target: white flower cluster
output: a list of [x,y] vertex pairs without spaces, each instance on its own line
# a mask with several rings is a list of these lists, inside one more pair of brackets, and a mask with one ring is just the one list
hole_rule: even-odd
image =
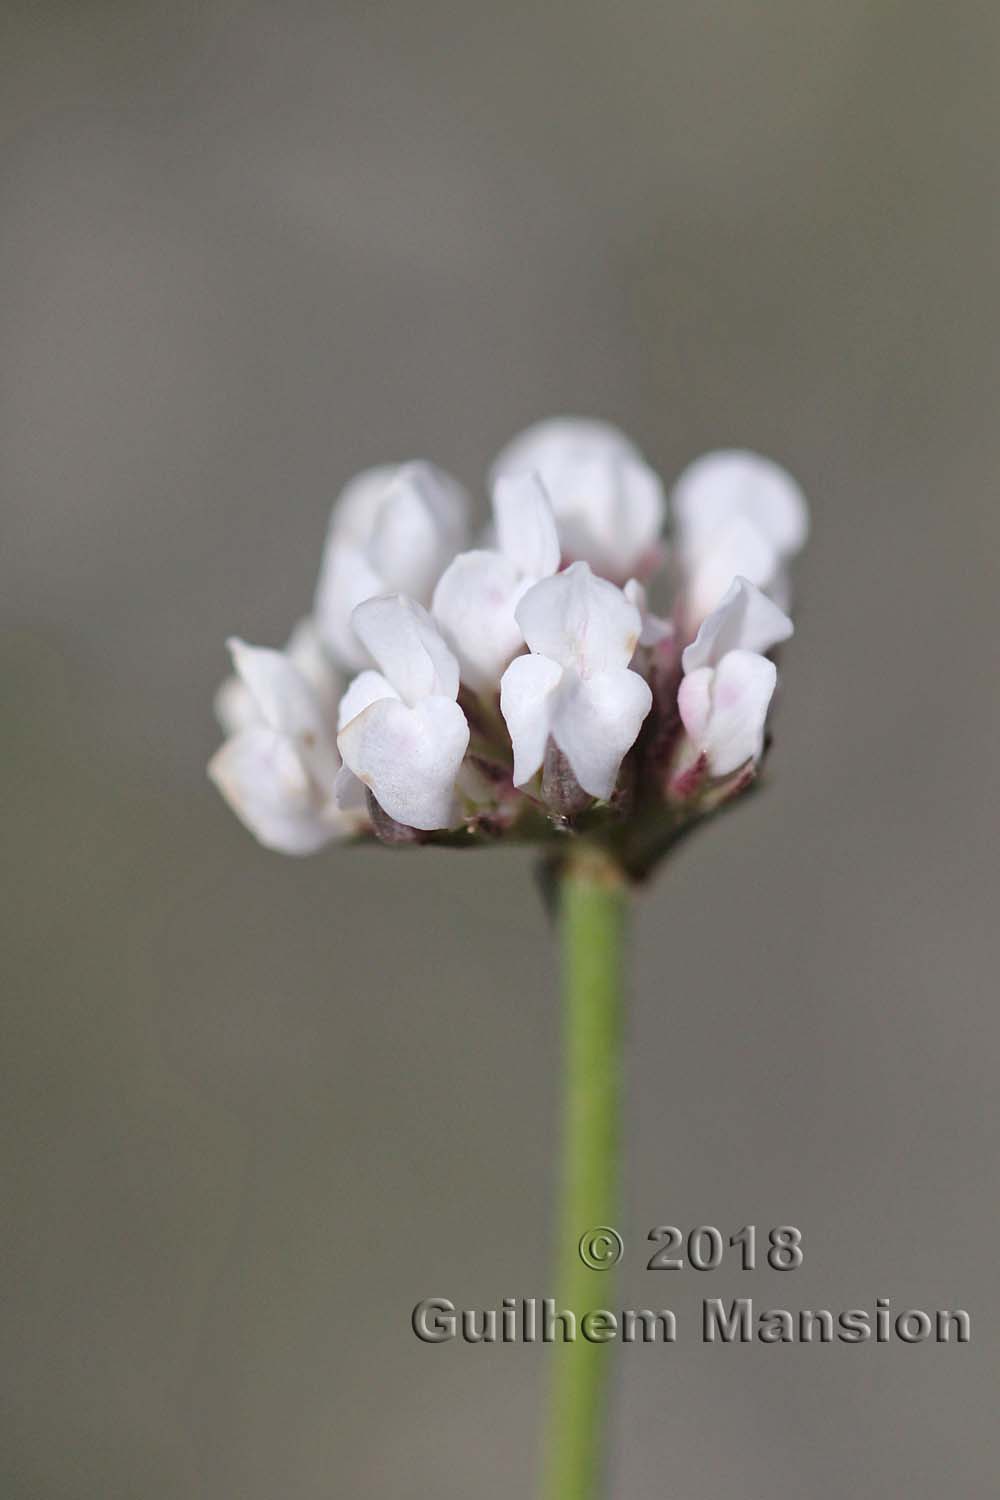
[[[583,811],[619,821],[662,807],[688,819],[743,786],[761,756],[777,671],[768,653],[789,635],[787,562],[806,540],[807,510],[799,487],[778,465],[748,452],[717,452],[698,459],[678,479],[671,498],[673,531],[669,553],[663,539],[667,508],[662,484],[627,436],[600,422],[560,418],[526,430],[503,450],[492,469],[493,526],[483,545],[466,551],[469,504],[458,481],[426,462],[373,469],[352,480],[334,505],[312,613],[280,652],[230,641],[235,673],[220,689],[216,709],[228,738],[211,761],[209,773],[235,812],[264,845],[291,854],[309,854],[333,839],[372,833],[395,842],[462,830],[472,839],[566,824]],[[652,614],[646,595],[657,574],[672,591],[668,615]]]

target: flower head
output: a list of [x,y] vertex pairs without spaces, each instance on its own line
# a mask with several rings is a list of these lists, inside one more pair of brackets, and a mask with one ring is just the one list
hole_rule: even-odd
[[367,470],[344,489],[331,516],[313,617],[298,627],[283,652],[231,643],[236,671],[217,695],[218,714],[228,734],[209,771],[232,808],[264,845],[291,853],[310,853],[339,836],[476,844],[509,837],[547,841],[577,831],[611,845],[626,870],[642,875],[682,831],[748,786],[765,751],[766,721],[778,677],[773,652],[793,631],[786,611],[788,561],[805,540],[808,519],[799,486],[775,464],[746,452],[710,453],[683,472],[673,491],[672,609],[656,613],[646,592],[663,586],[663,486],[628,438],[604,423],[563,418],[528,429],[505,448],[492,468],[493,526],[483,545],[467,551],[465,491],[443,471],[423,463]]

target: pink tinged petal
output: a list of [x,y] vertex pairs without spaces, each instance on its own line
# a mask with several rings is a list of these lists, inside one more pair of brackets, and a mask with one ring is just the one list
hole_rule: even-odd
[[566,672],[553,716],[552,733],[557,744],[566,756],[581,787],[594,798],[608,799],[613,792],[622,760],[635,741],[652,705],[652,695],[648,684],[636,673],[626,670],[615,670],[585,679]]
[[510,734],[514,755],[513,781],[515,786],[524,786],[542,766],[550,730],[557,692],[563,675],[562,669],[556,661],[541,655],[525,655],[515,659],[504,674],[500,687],[500,708]]
[[683,747],[679,763],[675,768],[668,788],[670,799],[683,802],[693,798],[703,790],[705,780],[708,773],[708,763],[706,753],[697,751],[689,743]]
[[520,572],[516,564],[502,553],[482,550],[462,553],[448,567],[435,589],[432,608],[434,619],[458,659],[461,679],[476,692],[495,689],[507,664],[523,648],[524,642],[514,611],[523,589]]
[[792,635],[794,628],[791,620],[770,598],[743,577],[735,579],[716,610],[702,622],[695,640],[683,651],[682,662],[686,673],[698,668],[717,665],[729,651],[741,650],[763,654]]
[[241,822],[267,847],[290,855],[306,855],[316,851],[333,838],[351,831],[335,808],[324,801],[291,740],[272,729],[259,724],[228,740],[213,757],[208,768],[209,775]]
[[365,670],[354,679],[341,699],[338,715],[338,731],[372,703],[384,698],[398,699],[399,695],[389,681],[379,673],[373,670]]
[[355,634],[352,623],[353,610],[361,603],[384,592],[387,585],[372,567],[364,550],[353,542],[333,537],[326,546],[314,603],[315,620],[320,636],[337,661],[349,669],[359,670],[370,665],[370,657]]
[[587,564],[579,561],[563,572],[532,586],[518,604],[515,614],[530,649],[576,671],[581,676],[595,675],[628,666],[643,628],[639,612],[618,587],[594,575]]
[[678,708],[686,730],[697,748],[707,756],[711,774],[716,777],[730,774],[747,762],[759,758],[763,748],[765,719],[777,680],[775,665],[764,657],[748,651],[737,650],[727,653],[716,668],[702,667],[684,677],[678,693]]
[[459,682],[458,664],[426,610],[414,601],[401,594],[370,599],[359,606],[352,617],[355,633],[402,699],[411,706],[429,696],[457,697]]
[[384,497],[371,538],[368,555],[371,565],[384,581],[384,591],[400,591],[423,603],[429,602],[435,583],[465,536],[465,502],[457,483],[432,465],[420,462],[406,465],[398,471]]
[[525,575],[533,579],[548,577],[557,571],[560,561],[560,544],[551,503],[540,478],[535,472],[499,476],[494,487],[493,502],[499,550]]
[[739,515],[753,524],[782,557],[789,557],[801,549],[808,532],[808,509],[801,488],[785,470],[771,460],[744,450],[724,450],[701,455],[680,475],[672,495],[672,509],[678,529],[696,546]]
[[715,673],[714,668],[702,667],[685,675],[678,689],[678,710],[685,729],[696,746],[701,746],[706,738],[712,710],[712,687]]
[[453,826],[455,780],[468,745],[469,731],[463,712],[450,697],[431,696],[410,707],[398,700],[382,699],[371,704],[342,730],[337,741],[346,766],[370,789],[382,809],[399,823],[426,831]]

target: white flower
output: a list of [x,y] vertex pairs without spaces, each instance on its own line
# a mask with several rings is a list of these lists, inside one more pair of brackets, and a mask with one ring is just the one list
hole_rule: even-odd
[[622,583],[632,575],[648,573],[658,559],[658,541],[666,512],[661,481],[645,463],[637,448],[623,433],[605,423],[583,419],[563,418],[539,423],[519,435],[502,450],[493,467],[493,475],[538,472],[551,499],[564,558],[587,561],[597,573]]
[[808,530],[808,512],[802,490],[785,470],[766,458],[741,450],[725,450],[702,455],[679,476],[670,499],[680,557],[685,575],[685,603],[690,622],[697,623],[716,607],[735,576],[744,576],[760,588],[780,593],[783,589],[785,563],[803,546]]
[[762,654],[793,634],[792,621],[765,595],[745,578],[736,578],[718,608],[703,621],[695,641],[684,650],[682,661],[685,674],[678,692],[678,710],[696,756],[704,754],[709,775],[725,777],[749,761],[757,761],[763,749],[765,720],[777,679],[775,665]]
[[[338,705],[343,687],[340,675],[322,644],[312,619],[303,619],[295,627],[284,649],[284,655],[300,672],[312,690],[322,713],[331,726],[336,726]],[[221,685],[216,695],[215,704],[217,718],[227,735],[234,735],[244,728],[263,722],[259,705],[246,683],[238,673],[232,673]]]
[[556,572],[560,559],[560,547],[551,506],[537,474],[499,475],[494,486],[493,500],[498,548],[462,552],[448,567],[438,583],[433,596],[432,613],[459,662],[462,681],[478,693],[495,690],[508,663],[524,647],[524,639],[515,615],[515,607],[530,585]]
[[521,787],[541,768],[550,735],[565,756],[580,786],[593,798],[610,798],[623,757],[634,742],[653,701],[647,682],[628,668],[641,632],[640,612],[615,585],[594,576],[586,562],[577,562],[564,572],[536,584],[522,597],[515,614],[532,654],[515,658],[501,681],[501,708],[514,747],[514,784]]
[[746,578],[736,577],[715,611],[702,622],[695,640],[682,653],[682,663],[685,673],[691,673],[699,668],[716,666],[728,651],[743,650],[763,654],[792,636],[794,628],[791,620],[779,606]]
[[208,773],[236,814],[265,847],[300,856],[314,852],[331,840],[359,830],[358,812],[339,807],[334,798],[334,785],[340,764],[334,740],[333,708],[311,685],[303,671],[286,653],[250,646],[235,638],[229,642],[242,696],[230,690],[226,711],[233,713],[240,726],[210,760]]
[[[459,665],[424,608],[402,595],[369,599],[357,607],[351,620],[360,642],[381,670],[361,672],[342,699],[338,745],[346,767],[371,790],[380,807],[400,824],[423,830],[446,828],[454,823],[455,781],[469,742],[468,724],[456,701],[459,684]],[[342,774],[337,791],[342,800],[350,787]]]
[[438,578],[465,540],[467,499],[459,483],[429,463],[417,462],[395,467],[383,467],[366,471],[350,482],[335,504],[327,537],[315,602],[316,621],[322,638],[338,660],[354,670],[370,665],[370,657],[356,636],[351,623],[352,610],[367,599],[397,591],[428,604]]

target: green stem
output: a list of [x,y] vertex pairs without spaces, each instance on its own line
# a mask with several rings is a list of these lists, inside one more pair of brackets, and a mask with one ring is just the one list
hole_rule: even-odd
[[551,1350],[552,1384],[544,1495],[547,1500],[596,1500],[603,1493],[607,1423],[606,1394],[613,1345],[587,1341],[580,1333],[580,1319],[586,1312],[607,1306],[614,1273],[590,1269],[580,1254],[581,1235],[596,1229],[615,1226],[619,1207],[619,1121],[622,1025],[622,965],[627,889],[617,866],[601,851],[585,847],[564,866],[559,878],[559,914],[562,960],[565,1089],[556,1296],[556,1311],[570,1310],[577,1316],[576,1342],[556,1342]]

